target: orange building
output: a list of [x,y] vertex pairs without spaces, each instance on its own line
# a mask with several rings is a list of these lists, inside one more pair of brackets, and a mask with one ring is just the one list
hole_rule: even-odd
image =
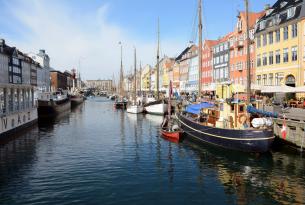
[[180,67],[179,62],[175,61],[174,65],[173,66],[173,89],[176,91],[180,91]]
[[[237,24],[233,33],[229,40],[230,52],[230,80],[235,84],[246,85],[247,79],[247,43],[246,16],[246,12],[240,12],[237,18]],[[265,12],[255,13],[250,11],[249,15],[250,43],[251,41],[250,48],[250,56],[251,62],[250,60],[251,70],[251,81],[255,83],[255,43],[254,39],[255,25],[257,20],[264,15]]]
[[216,40],[205,40],[203,44],[202,55],[202,80],[201,78],[203,88],[202,89],[202,90],[209,91],[213,90],[212,86],[213,80],[213,46],[215,46],[216,45],[218,41]]

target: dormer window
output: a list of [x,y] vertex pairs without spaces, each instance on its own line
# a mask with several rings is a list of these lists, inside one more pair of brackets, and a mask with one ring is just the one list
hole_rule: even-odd
[[275,24],[279,24],[281,21],[280,14],[277,14],[275,17]]
[[265,29],[266,25],[266,21],[264,20],[260,22],[260,27],[261,31],[263,29]]
[[280,5],[281,9],[282,8],[288,3],[285,1],[283,1]]
[[242,22],[240,18],[237,23],[237,30],[240,31],[242,30]]
[[287,19],[289,19],[293,17],[294,17],[296,9],[296,7],[291,7],[293,8],[289,8],[287,11]]
[[266,13],[266,16],[269,16],[273,11],[273,9],[268,9]]

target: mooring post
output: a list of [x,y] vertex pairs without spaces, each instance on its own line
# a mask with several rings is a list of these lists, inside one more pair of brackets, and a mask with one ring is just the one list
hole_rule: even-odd
[[301,152],[303,152],[303,148],[305,135],[305,123],[302,125],[304,125],[304,129],[303,134],[301,145]]

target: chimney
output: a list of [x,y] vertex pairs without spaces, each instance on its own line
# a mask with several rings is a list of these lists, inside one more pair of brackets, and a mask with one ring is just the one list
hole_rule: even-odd
[[5,40],[4,39],[0,39],[0,52],[4,52],[3,51],[5,44]]
[[266,4],[264,7],[264,10],[267,11],[270,9],[270,4]]
[[45,50],[44,49],[40,49],[39,52],[40,55],[44,55],[45,54]]

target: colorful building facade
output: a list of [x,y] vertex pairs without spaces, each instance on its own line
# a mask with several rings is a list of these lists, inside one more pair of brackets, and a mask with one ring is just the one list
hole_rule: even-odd
[[201,78],[202,84],[202,90],[206,91],[210,91],[214,90],[213,81],[213,46],[215,46],[216,45],[218,41],[216,40],[205,40],[203,44],[202,55],[202,80]]
[[229,33],[229,34],[222,38],[218,40],[217,44],[213,47],[213,79],[215,83],[226,83],[230,81],[229,69],[230,65],[230,59],[229,57],[230,53],[229,44],[229,40],[232,36],[232,33]]
[[[246,16],[246,12],[239,12],[236,26],[234,31],[232,35],[229,40],[230,54],[230,80],[235,84],[243,85],[245,87],[247,84],[247,37]],[[254,82],[255,80],[255,50],[254,31],[254,27],[257,20],[264,15],[264,12],[257,13],[253,13],[249,12],[249,21],[250,47],[249,45],[250,51],[250,61],[251,77],[251,81]]]
[[304,2],[300,0],[295,1],[279,0],[272,7],[266,8],[266,14],[257,22],[255,31],[256,43],[256,81],[258,85],[275,85],[300,86],[304,86],[304,43],[305,27],[304,23],[305,11]]

